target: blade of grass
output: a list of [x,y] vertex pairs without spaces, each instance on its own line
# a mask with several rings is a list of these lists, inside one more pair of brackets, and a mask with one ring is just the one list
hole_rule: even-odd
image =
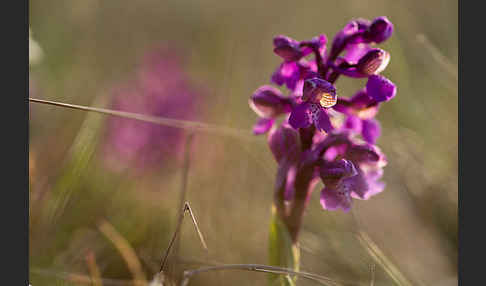
[[93,286],[103,286],[101,275],[98,265],[97,266],[95,255],[93,251],[89,251],[85,257],[90,274],[92,280]]
[[[46,201],[46,205],[44,208],[44,217],[47,223],[54,227],[57,225],[57,221],[62,215],[72,195],[75,191],[81,181],[82,176],[88,167],[91,160],[94,154],[96,143],[99,137],[99,131],[102,125],[102,117],[97,114],[88,114],[85,118],[69,150],[69,155],[62,173],[50,192],[53,197],[51,200]],[[106,97],[98,97],[94,103],[102,105],[106,104]]]
[[125,261],[127,265],[133,276],[135,285],[146,285],[147,283],[146,277],[144,272],[143,272],[141,264],[134,250],[126,239],[106,220],[102,220],[98,225],[98,227],[102,234],[111,241]]
[[374,286],[375,282],[375,272],[376,264],[374,263],[373,262],[370,266],[371,277],[370,286]]
[[359,231],[357,237],[359,241],[364,247],[377,264],[379,264],[385,271],[394,281],[398,285],[411,286],[413,285],[398,269],[391,260],[389,260],[386,256],[364,231]]
[[446,56],[444,56],[438,48],[432,44],[428,38],[423,34],[417,34],[416,37],[417,41],[425,47],[427,51],[431,54],[432,58],[438,63],[457,81],[458,81],[458,76],[457,67],[456,67],[448,60]]

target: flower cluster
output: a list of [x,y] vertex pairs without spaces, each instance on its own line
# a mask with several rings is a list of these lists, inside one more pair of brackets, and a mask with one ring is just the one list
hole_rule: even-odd
[[[154,116],[191,120],[201,112],[200,107],[202,93],[200,88],[196,88],[190,81],[189,77],[183,68],[179,57],[171,51],[165,48],[161,48],[150,52],[146,55],[138,70],[137,76],[134,81],[114,90],[113,94],[112,109]],[[118,117],[111,117],[108,122],[107,133],[105,143],[107,162],[116,169],[128,166],[143,170],[161,166],[163,162],[171,158],[183,148],[183,133],[181,129],[157,125],[148,122],[144,122]]]
[[[393,24],[385,17],[378,17],[372,21],[361,19],[352,20],[340,31],[335,35],[328,51],[326,35],[320,35],[310,40],[300,42],[282,35],[273,38],[274,52],[283,60],[271,77],[271,82],[279,86],[285,86],[289,91],[286,96],[276,87],[265,85],[257,89],[249,100],[250,106],[260,117],[253,129],[255,134],[264,134],[269,132],[268,139],[270,148],[279,165],[276,187],[276,198],[298,204],[305,204],[314,184],[320,180],[326,185],[321,192],[321,205],[328,210],[341,209],[347,211],[351,206],[351,198],[365,199],[384,190],[384,184],[380,181],[386,161],[385,156],[375,144],[380,134],[380,126],[375,117],[381,103],[388,101],[396,95],[396,86],[388,79],[380,74],[390,62],[390,55],[387,51],[374,47],[390,37],[393,31]],[[334,84],[340,76],[367,79],[366,85],[350,97],[340,97]],[[276,122],[279,117],[284,118],[280,126],[276,126]]]

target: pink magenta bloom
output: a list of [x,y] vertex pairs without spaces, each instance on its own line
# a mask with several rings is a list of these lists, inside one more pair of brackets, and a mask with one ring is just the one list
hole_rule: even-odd
[[[138,71],[137,76],[131,83],[126,83],[124,87],[120,87],[114,90],[110,108],[118,110],[147,115],[186,120],[193,119],[201,114],[200,105],[202,93],[200,88],[196,88],[190,81],[179,60],[175,54],[164,49],[149,52],[145,57]],[[143,169],[163,166],[164,162],[174,158],[174,154],[178,153],[183,143],[183,130],[130,119],[115,117],[109,117],[107,124],[107,130],[104,149],[110,166],[118,169],[128,167]]]
[[[396,96],[397,89],[394,83],[381,74],[390,62],[390,53],[374,46],[390,38],[394,28],[391,22],[385,17],[378,17],[372,20],[356,19],[349,22],[332,38],[330,50],[326,49],[327,37],[322,34],[309,40],[300,41],[281,35],[274,38],[274,53],[283,59],[271,77],[270,81],[288,92],[266,85],[256,90],[250,99],[249,104],[259,118],[254,127],[254,134],[269,133],[268,142],[278,164],[276,196],[292,201],[298,199],[300,204],[306,199],[319,178],[324,184],[320,199],[322,207],[327,210],[342,210],[347,211],[351,208],[353,199],[368,199],[384,190],[384,183],[380,181],[386,161],[385,156],[375,144],[381,133],[380,122],[375,118],[381,105]],[[349,98],[339,94],[334,82],[341,76],[356,78],[367,78],[366,85]],[[283,122],[278,127],[276,123],[280,116]]]

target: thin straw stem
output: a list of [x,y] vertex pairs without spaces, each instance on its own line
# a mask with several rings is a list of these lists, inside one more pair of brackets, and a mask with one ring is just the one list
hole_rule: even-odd
[[203,267],[198,269],[185,271],[183,280],[180,286],[187,286],[189,282],[191,277],[200,273],[212,271],[231,270],[235,270],[252,271],[279,274],[298,276],[317,282],[323,285],[332,285],[334,286],[341,285],[339,282],[323,276],[311,273],[294,271],[290,269],[280,267],[257,264],[225,264],[227,265],[213,266]]
[[189,129],[194,131],[203,132],[226,136],[247,141],[258,141],[258,139],[252,136],[249,130],[241,130],[204,123],[200,122],[183,120],[160,117],[122,111],[113,110],[102,108],[92,107],[72,104],[40,99],[29,98],[30,102],[62,107],[85,111],[101,113],[102,114],[115,116],[142,121],[165,126],[184,129]]
[[161,264],[159,272],[163,272],[165,266],[171,249],[180,231],[184,216],[186,211],[188,211],[190,215],[195,228],[197,232],[204,249],[207,251],[207,245],[201,232],[198,226],[196,219],[188,202],[185,202],[183,209],[181,211],[181,215],[178,222],[176,229],[170,242],[164,254]]

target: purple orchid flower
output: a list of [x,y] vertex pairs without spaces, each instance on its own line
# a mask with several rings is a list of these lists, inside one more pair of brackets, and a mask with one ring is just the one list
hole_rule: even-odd
[[283,35],[280,35],[274,38],[274,52],[283,58],[284,62],[276,69],[271,78],[272,82],[278,85],[285,85],[291,90],[293,90],[297,95],[302,88],[303,82],[305,79],[316,76],[317,66],[315,61],[308,61],[302,58],[314,52],[321,58],[325,56],[326,51],[327,37],[324,35],[320,35],[310,40],[299,42]]
[[396,88],[395,84],[388,79],[380,75],[371,75],[368,79],[366,86],[367,94],[377,102],[382,102],[391,100],[396,94]]
[[276,117],[285,113],[289,113],[291,108],[292,102],[291,98],[284,97],[279,90],[271,86],[266,85],[257,89],[249,100],[249,105],[260,117],[259,121],[256,124],[253,129],[254,134],[259,135],[268,132],[274,124]]
[[332,107],[337,101],[337,96],[335,87],[330,83],[319,78],[312,78],[305,81],[303,89],[302,103],[294,107],[289,118],[289,124],[296,129],[301,128],[306,128],[313,124],[318,130],[322,130],[329,133],[333,128],[328,114],[326,109]]
[[343,29],[336,34],[333,40],[330,55],[330,59],[335,59],[349,44],[361,42],[359,36],[363,34],[370,26],[370,21],[363,19],[357,19],[349,22],[345,25]]
[[354,45],[359,43],[363,43],[367,44],[372,43],[381,43],[390,37],[393,32],[393,25],[385,16],[376,18],[371,22],[365,19],[358,19],[350,21],[334,38],[332,45],[330,56],[330,59],[334,60],[341,52],[349,47],[349,45]]
[[[390,61],[390,57],[389,53],[383,50],[375,48],[373,49],[369,49],[360,47],[361,44],[354,46],[354,50],[345,57],[343,58],[338,58],[337,63],[334,67],[340,74],[351,77],[358,78],[362,78],[381,73],[386,67]],[[352,62],[357,61],[354,63]]]
[[344,98],[340,98],[334,108],[336,110],[347,115],[344,127],[362,134],[364,140],[369,143],[374,144],[381,133],[379,122],[374,118],[378,111],[379,106],[381,102],[388,101],[396,95],[396,86],[390,81],[384,77],[376,75],[369,76],[369,78],[365,89],[359,90],[354,96],[349,99]]
[[345,159],[340,159],[340,160],[328,162],[329,161],[323,161],[319,167],[320,172],[320,176],[325,186],[321,191],[320,201],[323,208],[329,210],[335,210],[340,208],[345,211],[349,211],[351,207],[351,192],[355,178],[358,173],[353,163]]
[[[343,137],[339,137],[340,140],[335,141],[337,144],[329,146],[325,149],[324,162],[320,167],[320,174],[325,187],[321,192],[321,203],[323,208],[332,210],[340,208],[346,211],[350,209],[351,203],[351,198],[366,200],[384,190],[384,183],[379,180],[383,173],[382,169],[387,163],[384,155],[378,147],[370,144],[359,144],[345,133]],[[343,166],[348,166],[351,164],[355,168],[355,172],[348,171],[347,174],[344,170],[350,170],[350,166],[341,171],[343,175],[334,179],[334,181],[329,179],[331,173],[326,166],[334,166],[340,162]],[[347,160],[345,165],[342,160]],[[333,164],[328,163],[333,161]]]
[[280,86],[285,85],[287,86],[287,88],[297,93],[302,89],[302,84],[305,79],[312,77],[317,75],[316,70],[317,72],[316,66],[311,62],[302,60],[298,62],[284,62],[276,69],[271,78],[271,82],[272,82]]
[[301,158],[299,134],[292,128],[286,124],[282,124],[279,128],[275,128],[270,131],[268,137],[268,144],[279,166],[279,170],[277,176],[277,187],[284,189],[284,199],[289,200],[293,197],[294,191],[294,186],[297,169],[299,165],[299,161]]
[[383,16],[375,18],[367,30],[364,34],[364,37],[367,41],[376,43],[380,43],[386,40],[392,35],[394,27],[392,23],[389,21],[387,17]]
[[[353,199],[366,200],[384,190],[385,185],[380,180],[383,173],[382,169],[386,164],[386,158],[379,148],[373,145],[359,142],[354,139],[344,130],[327,135],[324,139],[313,146],[311,152],[300,151],[298,133],[288,125],[283,125],[277,129],[273,129],[269,136],[269,145],[279,165],[277,179],[281,188],[285,190],[284,200],[291,200],[295,193],[295,179],[304,166],[314,165],[317,172],[310,176],[312,188],[315,184],[315,179],[320,178],[324,184],[320,200],[322,207],[327,210],[334,210],[341,209],[349,212]],[[308,192],[313,191],[309,187]]]
[[[328,210],[350,210],[353,198],[365,200],[384,190],[384,183],[380,181],[386,161],[385,157],[375,144],[381,132],[380,123],[375,117],[381,104],[396,96],[396,87],[394,83],[380,74],[390,63],[390,53],[374,46],[385,41],[392,35],[394,27],[386,17],[378,17],[371,21],[364,19],[356,19],[349,22],[334,36],[329,52],[326,48],[328,38],[322,34],[309,40],[300,41],[281,35],[274,38],[274,52],[283,60],[271,77],[271,82],[288,89],[288,96],[284,96],[281,91],[270,86],[262,86],[250,97],[250,106],[260,118],[254,128],[254,134],[261,134],[269,131],[268,144],[278,164],[278,168],[275,195],[278,212],[287,223],[293,240],[297,237],[299,223],[298,218],[302,215],[311,191],[320,178],[325,185],[321,192],[321,205]],[[341,75],[356,78],[367,78],[366,86],[350,98],[338,97],[336,88],[334,84]],[[285,117],[280,126],[275,126],[276,118],[280,116]],[[282,206],[283,199],[288,201],[287,206]],[[339,114],[344,114],[344,122]],[[357,138],[355,134],[360,134],[362,138]],[[285,216],[290,211],[289,217]]]
[[[150,52],[146,55],[133,82],[127,83],[113,91],[112,109],[148,115],[191,120],[200,114],[199,105],[200,99],[203,94],[202,89],[190,83],[190,79],[184,70],[178,57],[172,52],[165,48],[161,48]],[[107,123],[107,130],[104,145],[108,167],[117,170],[132,166],[134,170],[146,170],[162,166],[163,162],[174,158],[174,154],[183,148],[183,133],[180,129],[157,125],[125,118],[115,117],[110,117]]]
[[334,108],[336,110],[346,115],[346,119],[342,127],[351,130],[362,135],[363,138],[366,142],[374,144],[381,133],[379,123],[374,118],[378,111],[379,107],[379,103],[369,96],[366,89],[360,89],[355,95],[348,99],[346,98],[340,98]]
[[305,53],[307,55],[313,52],[318,52],[318,53],[321,57],[325,57],[326,51],[327,38],[326,35],[322,34],[320,35],[315,37],[310,40],[306,41],[302,41],[301,40],[300,45]]
[[288,62],[294,62],[299,60],[312,52],[311,50],[307,49],[301,47],[299,42],[289,37],[282,35],[280,35],[275,37],[273,41],[274,45],[274,52]]

